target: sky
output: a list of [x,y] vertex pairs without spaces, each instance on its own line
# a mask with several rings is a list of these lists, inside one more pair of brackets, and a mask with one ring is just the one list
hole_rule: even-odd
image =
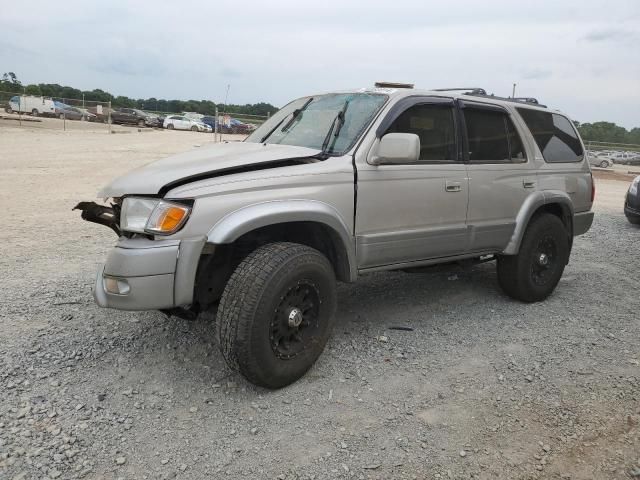
[[300,0],[240,1],[190,0],[170,1],[150,0],[93,2],[84,0],[35,1],[21,2],[0,0],[0,72],[13,71],[23,83],[57,83],[87,90],[98,88],[135,98],[207,99],[222,103],[229,84],[228,103],[243,104],[264,101],[280,106],[297,97],[325,91],[372,86],[375,81],[409,82],[421,88],[456,87],[481,87],[496,95],[509,96],[515,82],[517,96],[537,97],[540,102],[561,110],[580,122],[611,121],[628,128],[640,127],[640,0],[455,0],[433,2],[426,0],[325,0],[317,3]]

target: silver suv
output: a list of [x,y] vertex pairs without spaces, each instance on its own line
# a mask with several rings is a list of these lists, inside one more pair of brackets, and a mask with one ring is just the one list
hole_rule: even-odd
[[585,233],[591,226],[594,185],[582,142],[569,118],[530,99],[507,99],[488,95],[481,89],[418,90],[404,84],[378,84],[373,88],[314,95],[295,100],[282,108],[243,142],[217,144],[161,160],[128,173],[102,189],[97,196],[110,199],[108,206],[85,201],[78,205],[84,219],[111,227],[120,238],[97,275],[94,296],[99,306],[127,310],[157,310],[184,318],[193,318],[200,312],[217,309],[216,327],[220,348],[228,364],[255,384],[271,388],[283,387],[301,377],[319,357],[330,335],[337,303],[336,281],[353,282],[368,272],[414,268],[453,262],[496,259],[499,285],[508,296],[527,303],[543,300],[553,292],[569,259],[574,236]]

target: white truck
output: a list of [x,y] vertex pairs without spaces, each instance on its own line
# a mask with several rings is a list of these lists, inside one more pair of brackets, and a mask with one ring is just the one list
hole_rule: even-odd
[[29,113],[34,116],[47,115],[55,116],[55,106],[52,99],[43,97],[23,95],[24,96],[15,96],[10,99],[8,107],[6,109],[7,113]]

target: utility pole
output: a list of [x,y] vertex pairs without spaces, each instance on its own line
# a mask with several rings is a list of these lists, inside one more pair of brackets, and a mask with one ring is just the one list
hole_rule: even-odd
[[226,113],[226,109],[228,98],[230,88],[230,84],[228,84],[227,87],[225,97],[224,105],[224,109],[223,113]]
[[515,98],[516,83],[513,83],[512,96],[512,98]]

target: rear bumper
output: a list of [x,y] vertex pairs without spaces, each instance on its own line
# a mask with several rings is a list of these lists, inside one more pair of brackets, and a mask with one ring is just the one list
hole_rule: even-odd
[[574,213],[573,226],[573,235],[576,236],[581,235],[587,232],[590,228],[593,222],[594,212],[590,211],[586,212]]
[[188,305],[192,303],[195,277],[199,259],[205,241],[204,237],[200,239],[166,240],[131,239],[121,238],[108,255],[106,263],[99,268],[94,289],[94,297],[98,305],[102,307],[126,310],[156,310]]

